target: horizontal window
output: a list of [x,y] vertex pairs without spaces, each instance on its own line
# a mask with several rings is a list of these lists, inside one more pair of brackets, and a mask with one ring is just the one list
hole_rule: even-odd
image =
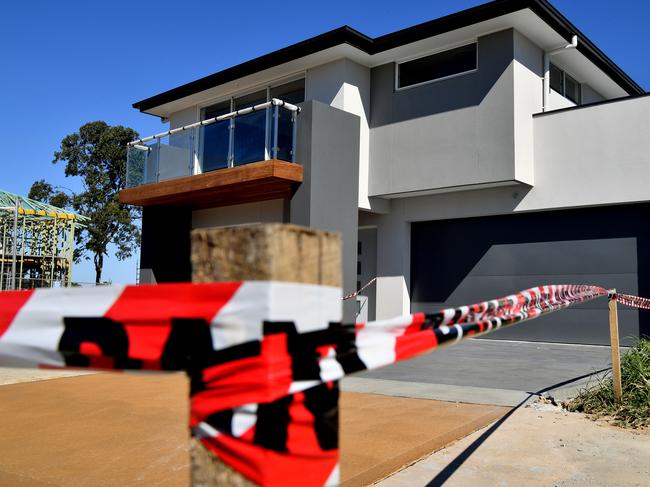
[[[267,159],[274,148],[270,146],[273,141],[275,126],[272,122],[272,107],[264,111],[259,111],[242,115],[233,120],[226,120],[202,127],[200,151],[202,155],[202,171],[204,172]],[[232,98],[203,109],[203,120],[215,117],[240,109],[264,103],[275,97],[293,104],[303,103],[305,98],[305,80],[303,79],[268,87],[259,91]],[[291,113],[284,109],[278,111],[276,158],[288,161],[293,160],[293,123]]]
[[477,43],[472,43],[467,45],[441,52],[428,56],[401,63],[398,66],[398,88],[402,88],[419,84],[459,74],[477,69]]
[[564,96],[578,105],[581,104],[581,84],[576,80],[555,65],[551,64],[550,67],[550,87],[555,91]]

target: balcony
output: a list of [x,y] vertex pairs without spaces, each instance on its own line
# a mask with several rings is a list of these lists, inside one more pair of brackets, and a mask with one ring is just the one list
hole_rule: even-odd
[[120,202],[144,206],[168,204],[198,207],[205,206],[220,206],[289,196],[296,184],[302,183],[303,167],[295,163],[295,150],[298,107],[274,98],[268,102],[246,108],[131,142],[128,147],[126,189],[120,192]]
[[650,178],[650,95],[636,96],[538,114],[534,116],[534,141],[535,185],[529,192],[519,208],[523,210],[542,208],[556,208],[641,202],[650,200],[650,189],[648,185]]

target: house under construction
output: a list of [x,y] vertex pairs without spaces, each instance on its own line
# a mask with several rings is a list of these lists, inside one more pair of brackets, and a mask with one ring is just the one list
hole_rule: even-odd
[[72,285],[72,271],[75,231],[80,227],[84,227],[88,218],[60,208],[0,190],[0,290],[25,289],[40,287],[63,287]]

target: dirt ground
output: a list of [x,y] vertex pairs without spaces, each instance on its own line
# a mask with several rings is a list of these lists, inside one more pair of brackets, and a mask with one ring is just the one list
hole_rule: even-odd
[[578,413],[570,413],[550,404],[534,403],[526,407],[521,407],[503,421],[476,432],[377,483],[379,487],[411,487],[443,484],[447,487],[473,486],[556,486],[560,487],[599,486],[650,486],[650,431],[624,430],[602,421],[595,422]]

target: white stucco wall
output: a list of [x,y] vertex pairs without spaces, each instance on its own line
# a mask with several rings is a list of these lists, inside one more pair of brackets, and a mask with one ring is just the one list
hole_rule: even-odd
[[546,111],[550,111],[555,110],[567,108],[576,106],[576,104],[567,98],[566,98],[554,90],[550,88],[548,99],[548,107]]
[[650,96],[619,101],[535,117],[535,185],[518,207],[517,211],[645,201],[650,198]]
[[533,146],[534,134],[532,114],[542,112],[543,96],[543,54],[542,50],[519,32],[514,30],[513,42],[514,42],[513,82],[514,110],[515,176],[518,181],[532,185],[534,184],[534,155]]
[[410,299],[407,286],[403,276],[391,276],[379,277],[376,282],[376,289],[377,295],[384,297],[376,303],[376,320],[389,319],[400,316],[406,315],[410,313]]
[[369,161],[369,136],[370,100],[370,69],[360,65],[348,59],[341,59],[308,70],[306,78],[305,99],[321,101],[337,108],[359,116],[360,120],[359,175],[359,208],[370,209],[370,203],[368,193]]
[[260,202],[250,203],[225,207],[196,210],[192,212],[192,228],[203,228],[238,225],[253,223],[279,223],[283,222],[283,200],[271,200]]
[[196,105],[188,108],[171,114],[169,118],[169,123],[170,129],[176,128],[193,123],[198,121],[198,111]]
[[601,94],[597,92],[587,84],[585,82],[582,86],[582,103],[585,104],[603,101],[605,98]]

